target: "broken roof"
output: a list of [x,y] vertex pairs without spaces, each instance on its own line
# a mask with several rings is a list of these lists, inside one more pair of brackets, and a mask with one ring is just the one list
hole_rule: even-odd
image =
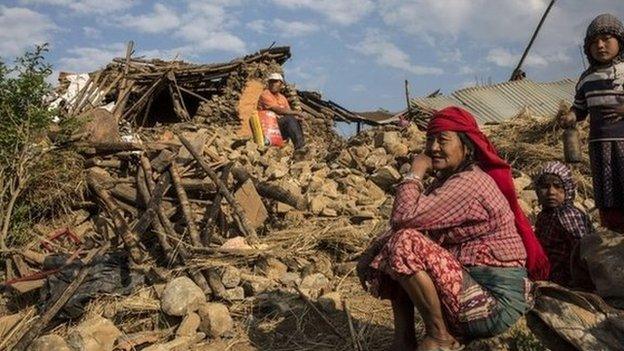
[[528,108],[531,114],[542,116],[554,116],[557,112],[561,100],[572,102],[576,83],[571,79],[565,79],[554,82],[539,83],[524,78],[524,80],[512,81],[488,86],[472,87],[458,90],[450,95],[441,95],[434,97],[423,97],[411,99],[411,104],[416,110],[427,111],[438,110],[452,105],[461,107],[470,111],[480,124],[495,122],[500,122],[515,116],[524,108]]

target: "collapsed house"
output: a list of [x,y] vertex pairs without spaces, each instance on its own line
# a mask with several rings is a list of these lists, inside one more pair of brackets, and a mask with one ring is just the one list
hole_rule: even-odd
[[[67,116],[84,117],[88,125],[72,139],[75,149],[84,159],[84,198],[72,204],[72,213],[36,229],[39,235],[7,260],[6,284],[19,298],[37,292],[38,308],[32,303],[10,315],[0,317],[0,346],[18,350],[74,349],[135,350],[235,349],[240,343],[249,349],[380,349],[388,346],[388,308],[365,293],[353,276],[355,261],[373,237],[386,230],[392,203],[393,186],[410,167],[410,154],[422,152],[426,135],[414,125],[403,128],[386,123],[387,116],[370,116],[353,113],[313,92],[302,92],[289,85],[286,94],[294,108],[308,112],[306,135],[312,148],[305,159],[297,158],[289,144],[282,148],[259,146],[250,139],[245,118],[254,110],[267,73],[278,71],[291,54],[288,48],[269,48],[227,63],[203,65],[131,58],[131,52],[98,71],[79,77],[65,74],[57,104]],[[581,307],[567,303],[568,315],[586,317],[568,323],[562,338],[581,348],[585,345],[622,345],[607,334],[604,321],[616,321],[620,314],[584,301]],[[530,164],[519,164],[514,180],[525,211],[533,216],[538,208],[529,177]],[[536,139],[522,140],[529,130],[553,132],[549,123],[527,117],[517,118],[516,143],[534,144]],[[332,131],[336,120],[379,125],[344,141]],[[549,326],[561,327],[560,303],[544,297],[536,311]],[[508,125],[489,131],[495,142],[510,139]],[[593,201],[583,193],[579,205],[591,211]],[[521,149],[517,158],[526,160],[526,150]],[[553,150],[546,158],[560,152],[552,145],[546,147]],[[568,293],[551,286],[554,295]],[[578,330],[591,330],[580,339]]]

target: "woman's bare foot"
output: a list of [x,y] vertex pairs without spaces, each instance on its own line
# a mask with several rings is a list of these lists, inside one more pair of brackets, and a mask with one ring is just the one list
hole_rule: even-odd
[[421,351],[434,350],[438,348],[448,349],[451,350],[460,349],[461,345],[456,339],[449,335],[448,338],[440,339],[429,336],[425,336],[425,338],[421,340],[416,349],[417,351]]

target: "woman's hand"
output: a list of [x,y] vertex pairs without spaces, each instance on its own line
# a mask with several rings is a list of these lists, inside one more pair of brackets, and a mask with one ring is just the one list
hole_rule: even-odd
[[419,177],[423,177],[432,167],[432,158],[423,153],[415,156],[412,162],[412,172]]
[[619,105],[605,107],[602,109],[603,117],[606,119],[610,120],[610,122],[615,122],[624,119],[624,103],[622,104],[617,104]]

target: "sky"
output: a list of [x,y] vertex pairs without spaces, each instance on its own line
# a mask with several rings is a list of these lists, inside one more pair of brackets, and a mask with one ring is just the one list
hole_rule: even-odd
[[[424,96],[438,89],[447,94],[462,88],[490,82],[495,83],[507,80],[522,53],[550,0],[203,0],[154,1],[136,0],[0,0],[0,58],[7,63],[36,44],[47,42],[51,46],[47,58],[55,70],[54,81],[59,71],[80,72],[92,71],[125,54],[125,44],[129,39],[135,42],[135,56],[169,59],[176,58],[198,63],[224,62],[273,44],[291,46],[292,57],[284,66],[286,80],[300,89],[320,91],[324,97],[355,111],[386,110],[397,111],[405,107],[404,79],[410,81],[411,96]],[[554,5],[525,63],[524,69],[531,80],[550,81],[567,77],[576,79],[583,69],[581,46],[587,25],[598,14],[609,12],[624,19],[624,0],[559,0]]]

